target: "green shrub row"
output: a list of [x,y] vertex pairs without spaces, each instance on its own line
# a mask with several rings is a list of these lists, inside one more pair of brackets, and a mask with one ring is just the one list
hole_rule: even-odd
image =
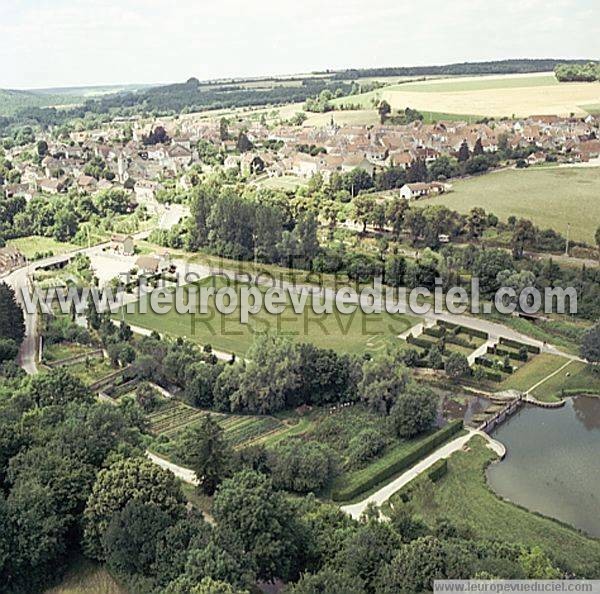
[[512,374],[513,370],[512,366],[504,366],[502,363],[484,356],[475,358],[475,363],[481,366],[495,370],[500,370],[505,373]]
[[538,354],[541,352],[540,348],[534,345],[525,344],[517,341],[512,340],[507,338],[501,337],[500,340],[500,344],[512,348],[519,349],[525,347],[529,353]]
[[430,341],[416,337],[413,337],[411,334],[407,339],[408,343],[419,347],[428,350],[430,349],[432,345],[431,341]]
[[522,357],[519,352],[516,352],[513,350],[504,349],[500,347],[494,347],[488,346],[487,351],[488,354],[495,354],[499,356],[507,356],[514,360],[521,361],[525,361],[528,359]]
[[423,334],[437,338],[441,338],[445,333],[443,329],[439,327],[433,326],[435,327],[427,327],[423,329]]
[[332,500],[339,502],[351,500],[416,463],[462,429],[463,423],[461,419],[453,421],[410,450],[403,456],[391,462],[386,467],[382,468],[376,473],[366,477],[362,482],[337,490],[332,493]]
[[445,340],[448,344],[453,344],[467,348],[475,349],[475,346],[469,341],[465,339],[458,337],[460,336],[448,335]]
[[459,333],[468,334],[469,336],[481,338],[487,340],[490,336],[484,331],[479,330],[467,327],[450,322],[443,321],[439,321],[437,325],[443,326],[449,330],[452,330],[455,335]]
[[442,458],[444,459],[439,460],[432,465],[427,473],[428,477],[432,482],[436,482],[442,478],[447,474],[448,468],[448,462],[446,458]]

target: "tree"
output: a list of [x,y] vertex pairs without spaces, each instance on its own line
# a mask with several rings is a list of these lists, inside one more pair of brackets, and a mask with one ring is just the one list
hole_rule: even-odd
[[600,260],[600,226],[596,229],[595,236],[595,240],[598,251],[598,256]]
[[217,491],[213,503],[213,514],[217,524],[218,535],[228,550],[240,552],[250,564],[259,579],[270,581],[277,576],[285,579],[297,571],[296,563],[300,553],[298,542],[298,528],[289,504],[281,493],[275,491],[270,480],[263,475],[249,470],[245,470],[224,481]]
[[156,545],[159,538],[164,531],[174,523],[172,516],[158,506],[137,500],[130,500],[122,510],[117,510],[110,520],[107,528],[101,539],[102,544],[103,556],[109,567],[114,571],[127,574],[139,574],[148,577],[156,560]]
[[231,395],[230,400],[233,411],[244,411],[262,414],[268,414],[282,410],[293,397],[294,391],[300,386],[300,378],[298,374],[299,354],[290,339],[273,333],[256,334],[254,341],[247,353],[249,361],[241,377],[238,389]]
[[229,133],[228,129],[229,121],[225,118],[223,116],[220,120],[219,128],[220,140],[223,142],[229,140]]
[[378,112],[380,119],[381,124],[384,124],[385,121],[390,114],[391,112],[391,107],[389,103],[385,100],[381,100],[378,106]]
[[315,573],[305,573],[301,578],[290,590],[290,594],[364,594],[364,589],[354,576],[347,573],[335,570],[331,568],[326,567]]
[[536,230],[532,222],[526,219],[520,219],[517,223],[514,230],[512,238],[513,252],[513,256],[515,259],[519,259],[523,257],[524,249],[525,245],[536,240]]
[[458,162],[460,163],[464,163],[469,160],[470,156],[470,152],[468,144],[466,140],[463,140],[463,141],[460,146],[458,154]]
[[17,302],[14,290],[5,283],[0,283],[0,338],[12,339],[18,345],[20,345],[25,335],[25,328],[23,311]]
[[42,407],[56,405],[64,405],[73,402],[92,402],[92,396],[89,390],[80,379],[70,374],[65,367],[57,367],[46,373],[42,373],[37,375],[32,378],[28,389],[30,396],[37,406]]
[[581,345],[581,356],[585,359],[593,363],[600,363],[600,321],[599,321],[584,333]]
[[483,208],[477,207],[473,207],[470,211],[467,217],[467,224],[468,234],[470,238],[477,239],[481,237],[486,226],[488,218]]
[[204,417],[199,425],[193,428],[182,438],[180,448],[182,456],[195,472],[199,482],[198,487],[205,495],[213,495],[217,487],[228,474],[231,467],[231,452],[224,438],[223,430],[210,414]]
[[247,135],[243,132],[240,132],[237,142],[237,148],[240,153],[248,152],[254,147],[253,143],[249,140]]
[[395,551],[400,544],[400,539],[388,523],[375,520],[362,525],[344,541],[341,549],[335,559],[335,565],[354,578],[368,592],[379,592],[374,586],[376,577],[383,566],[391,561]]
[[100,471],[95,482],[84,513],[84,531],[83,542],[86,553],[93,558],[104,559],[102,540],[114,513],[124,508],[130,500],[152,504],[174,519],[180,518],[184,510],[184,498],[177,480],[171,472],[161,468],[146,458],[132,458],[128,459],[119,459],[110,466]]
[[477,256],[473,265],[472,270],[473,276],[479,279],[480,291],[484,294],[491,294],[497,290],[500,286],[497,279],[499,273],[504,270],[514,270],[512,260],[509,254],[502,250],[498,249],[487,249],[480,252]]
[[456,379],[470,375],[470,367],[467,358],[463,354],[456,352],[451,352],[445,363],[445,371],[449,377]]
[[363,194],[356,197],[353,202],[353,211],[354,221],[362,224],[363,226],[362,232],[366,233],[367,224],[372,221],[372,216],[375,205],[375,199],[371,195]]
[[416,592],[433,591],[433,579],[466,579],[471,575],[475,560],[473,555],[459,544],[451,541],[444,541],[428,536],[413,541],[401,547],[393,560],[384,567],[379,575],[377,592],[383,594],[395,594],[399,592]]
[[386,283],[394,287],[400,287],[404,285],[404,278],[406,271],[406,258],[395,253],[386,259],[385,266],[385,275]]
[[16,358],[19,351],[19,349],[16,343],[13,339],[0,337],[0,363]]
[[425,182],[428,177],[428,172],[426,162],[422,159],[417,159],[411,163],[407,173],[407,183]]
[[44,140],[38,140],[36,148],[38,156],[43,158],[48,152],[48,143]]
[[390,412],[390,419],[396,433],[400,438],[411,438],[432,428],[437,417],[438,399],[434,392],[427,388],[413,384],[409,384],[403,393],[397,399]]
[[277,447],[273,452],[270,464],[273,483],[277,488],[281,488],[298,493],[319,492],[332,479],[336,465],[336,461],[333,450],[325,444],[314,442],[299,443],[289,442]]
[[396,355],[389,353],[375,355],[372,359],[365,361],[362,367],[362,378],[358,386],[359,395],[372,409],[388,415],[393,404],[405,389],[408,381],[408,370],[400,362]]
[[481,156],[484,155],[484,151],[481,138],[478,137],[475,143],[473,150],[473,157]]

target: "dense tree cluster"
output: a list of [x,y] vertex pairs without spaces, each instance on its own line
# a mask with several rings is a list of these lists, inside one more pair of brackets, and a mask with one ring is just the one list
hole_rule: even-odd
[[600,80],[600,63],[593,62],[575,64],[561,63],[554,68],[555,75],[560,82],[592,82]]

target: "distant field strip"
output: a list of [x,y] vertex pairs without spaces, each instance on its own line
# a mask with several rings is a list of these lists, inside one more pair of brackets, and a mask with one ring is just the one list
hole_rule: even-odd
[[567,231],[567,224],[571,224],[570,233],[571,239],[585,241],[594,245],[594,235],[600,220],[600,167],[578,168],[555,168],[503,171],[456,182],[452,192],[430,199],[419,201],[419,205],[441,204],[467,214],[472,207],[481,207],[505,220],[511,215],[530,219],[537,225],[543,228],[552,228],[564,235]]
[[372,107],[374,100],[387,100],[394,109],[399,110],[408,107],[424,111],[458,114],[481,114],[494,117],[526,116],[536,114],[546,114],[567,115],[572,114],[587,115],[586,104],[600,104],[600,83],[558,83],[551,73],[539,76],[505,76],[473,78],[461,78],[392,85],[365,94],[337,99],[334,103],[339,104],[350,103],[367,108]]

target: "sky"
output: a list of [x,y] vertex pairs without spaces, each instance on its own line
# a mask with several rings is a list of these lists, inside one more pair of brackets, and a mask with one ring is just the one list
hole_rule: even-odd
[[425,65],[524,57],[579,58],[600,59],[600,0],[263,0],[255,1],[227,0],[0,0],[0,88],[34,88],[135,83],[157,83],[183,81],[192,76],[202,80],[226,77],[299,73],[353,67]]

